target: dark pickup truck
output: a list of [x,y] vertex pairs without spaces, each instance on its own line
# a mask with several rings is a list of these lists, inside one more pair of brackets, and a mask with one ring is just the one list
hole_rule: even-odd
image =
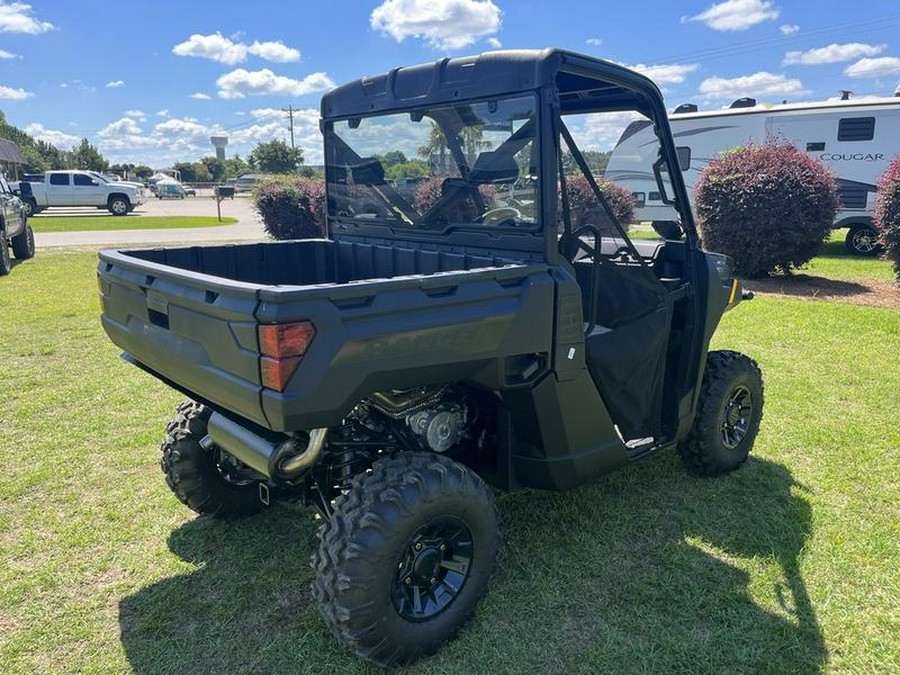
[[[161,465],[177,498],[199,513],[228,517],[256,512],[276,498],[300,499],[320,510],[323,520],[312,588],[323,618],[338,638],[357,654],[383,664],[409,662],[455,635],[486,591],[499,545],[498,515],[488,483],[504,491],[521,488],[566,489],[658,450],[677,450],[691,471],[716,475],[739,467],[752,447],[762,417],[763,389],[760,371],[751,359],[732,351],[708,352],[709,341],[723,313],[743,298],[729,258],[701,250],[660,93],[651,81],[618,65],[568,52],[549,50],[497,52],[406,68],[349,83],[322,97],[328,239],[101,252],[99,266],[104,328],[128,360],[188,396],[166,429]],[[627,233],[633,201],[591,170],[575,139],[640,118],[654,121],[658,139],[640,150],[672,213],[666,240]],[[398,152],[425,157],[431,172],[412,195],[398,192],[382,159]]]
[[28,259],[33,257],[35,253],[35,243],[32,229],[27,220],[27,210],[25,204],[4,176],[0,175],[0,276],[9,274],[12,269],[12,263],[10,253],[10,247],[17,259]]

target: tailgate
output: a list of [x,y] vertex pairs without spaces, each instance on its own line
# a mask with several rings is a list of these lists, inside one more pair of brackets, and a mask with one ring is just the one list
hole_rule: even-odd
[[112,341],[132,357],[159,375],[186,390],[262,425],[267,424],[261,408],[258,343],[255,314],[260,286],[187,271],[138,259],[118,251],[101,251],[98,272],[103,310],[102,325]]

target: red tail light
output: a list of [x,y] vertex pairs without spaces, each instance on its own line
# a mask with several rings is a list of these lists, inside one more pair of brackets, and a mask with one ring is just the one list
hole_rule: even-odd
[[258,336],[261,355],[260,362],[260,373],[263,386],[279,391],[283,391],[298,367],[315,336],[315,328],[312,322],[305,321],[289,324],[268,324],[258,326]]

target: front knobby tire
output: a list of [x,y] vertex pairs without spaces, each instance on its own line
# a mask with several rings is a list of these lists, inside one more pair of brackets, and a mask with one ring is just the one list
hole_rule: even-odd
[[350,489],[335,500],[333,512],[319,531],[320,545],[310,560],[316,575],[311,587],[322,617],[338,640],[359,656],[385,666],[406,663],[436,651],[446,640],[453,638],[473,614],[477,604],[486,593],[500,544],[499,515],[490,490],[474,472],[446,457],[429,453],[405,453],[375,462],[371,471],[354,478]]
[[23,231],[12,239],[12,249],[16,259],[23,260],[33,258],[35,254],[35,243],[33,231],[31,225],[26,223]]
[[760,369],[753,359],[734,351],[715,351],[709,353],[693,426],[689,434],[679,445],[680,456],[689,470],[697,475],[718,475],[732,471],[744,463],[754,443],[763,416],[764,388]]
[[258,481],[244,480],[230,474],[229,458],[216,448],[205,450],[199,442],[207,435],[207,425],[212,410],[195,401],[184,401],[178,408],[175,415],[166,428],[166,435],[161,445],[162,456],[161,467],[166,476],[166,483],[179,500],[197,513],[217,517],[248,516],[260,511],[265,505],[260,501]]
[[12,271],[12,264],[9,247],[9,242],[4,232],[0,229],[0,276],[6,276]]

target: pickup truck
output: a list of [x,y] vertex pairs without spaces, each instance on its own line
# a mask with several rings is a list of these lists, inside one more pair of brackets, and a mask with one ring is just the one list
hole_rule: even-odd
[[140,184],[124,182],[111,182],[93,172],[85,171],[50,171],[45,173],[42,182],[28,181],[20,181],[19,188],[30,216],[50,207],[91,207],[109,210],[114,216],[124,216],[146,201],[146,191]]
[[27,210],[24,204],[5,177],[0,174],[0,277],[9,274],[12,268],[10,253],[10,246],[17,259],[27,259],[33,257],[35,253],[35,246],[34,237],[31,226],[27,222]]
[[[339,641],[361,656],[387,666],[412,661],[455,636],[486,592],[500,544],[498,512],[490,488],[565,490],[658,451],[678,452],[689,471],[710,476],[735,470],[747,459],[762,418],[764,384],[753,359],[733,351],[709,351],[710,340],[724,312],[746,299],[727,256],[702,251],[660,92],[650,79],[614,63],[557,49],[502,51],[402,68],[337,87],[322,98],[328,238],[270,243],[101,251],[98,267],[103,328],[127,361],[188,396],[168,425],[161,448],[165,480],[178,499],[201,515],[240,516],[258,512],[276,499],[305,501],[323,516],[311,590],[324,621]],[[587,130],[642,117],[654,123],[655,139],[640,149],[672,212],[670,239],[632,240],[574,139],[591,137]],[[429,149],[429,195],[410,201],[386,177],[385,156]]]

